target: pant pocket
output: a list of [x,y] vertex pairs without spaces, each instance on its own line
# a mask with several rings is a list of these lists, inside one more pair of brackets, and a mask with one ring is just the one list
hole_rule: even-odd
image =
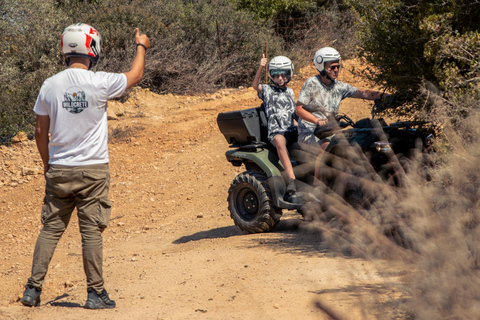
[[108,225],[110,218],[111,214],[111,210],[112,204],[111,200],[104,198],[106,199],[100,199],[100,211],[99,222],[98,224],[101,229],[105,229]]
[[65,177],[64,172],[58,171],[53,171],[51,168],[45,175],[47,186],[65,182],[68,181],[68,176],[66,176]]

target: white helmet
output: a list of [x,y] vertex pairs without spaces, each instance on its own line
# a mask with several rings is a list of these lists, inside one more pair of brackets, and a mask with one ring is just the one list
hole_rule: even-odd
[[272,79],[275,74],[286,73],[287,73],[287,81],[288,83],[293,75],[294,66],[290,59],[284,56],[277,56],[270,60],[268,67],[269,74]]
[[331,47],[324,47],[317,51],[314,56],[314,63],[318,71],[321,72],[324,70],[324,63],[327,62],[337,61],[341,60],[341,57],[338,51]]
[[65,56],[67,65],[69,64],[69,57],[87,57],[91,60],[90,69],[97,63],[100,55],[102,41],[99,32],[88,24],[81,23],[77,23],[67,27],[63,33],[61,42],[63,55]]

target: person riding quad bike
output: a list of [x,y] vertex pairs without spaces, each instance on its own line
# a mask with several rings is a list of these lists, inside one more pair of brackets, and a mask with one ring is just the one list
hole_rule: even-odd
[[338,51],[330,47],[324,47],[317,51],[314,56],[314,62],[319,74],[306,80],[302,87],[296,106],[296,114],[300,117],[298,128],[298,139],[300,146],[306,149],[318,147],[318,156],[314,175],[317,180],[319,176],[318,168],[323,152],[331,141],[331,137],[327,137],[320,139],[315,136],[314,132],[317,127],[327,125],[329,116],[337,116],[341,101],[346,98],[354,98],[370,100],[376,100],[389,95],[378,91],[357,88],[341,81],[337,80],[341,66],[341,56]]
[[261,85],[260,80],[263,68],[268,64],[264,54],[252,85],[258,93],[259,98],[262,99],[267,119],[268,142],[275,146],[277,153],[289,179],[286,192],[292,194],[296,192],[295,180],[295,176],[288,152],[287,146],[297,141],[297,131],[294,120],[295,112],[295,104],[294,93],[292,89],[287,87],[288,82],[292,79],[294,67],[290,59],[284,56],[279,56],[275,57],[269,62],[268,67],[269,78],[274,83]]
[[[244,166],[246,170],[235,177],[228,190],[228,208],[235,224],[242,230],[248,233],[269,232],[279,223],[283,210],[296,210],[305,217],[307,209],[313,206],[322,210],[323,206],[321,189],[313,186],[322,183],[330,188],[346,201],[360,203],[362,195],[358,190],[362,177],[355,176],[359,172],[366,172],[376,179],[391,179],[398,168],[392,158],[403,154],[408,158],[411,154],[410,150],[417,148],[417,140],[421,140],[425,146],[429,137],[417,122],[400,122],[388,124],[382,119],[375,119],[376,114],[386,108],[386,102],[395,96],[383,95],[379,92],[354,88],[337,80],[340,56],[333,48],[316,51],[315,62],[321,74],[308,79],[303,86],[297,106],[301,120],[299,126],[299,142],[289,146],[288,151],[295,177],[297,193],[292,194],[286,193],[288,176],[275,148],[268,142],[268,122],[263,104],[256,108],[220,113],[217,118],[218,127],[230,145],[230,149],[226,153],[226,158],[233,166]],[[372,117],[354,121],[347,116],[338,114],[338,107],[341,100],[347,96],[368,99],[376,98],[372,108]],[[338,162],[332,163],[331,158],[343,158],[345,163],[357,171],[353,174],[346,169],[354,181],[347,181],[342,188],[338,188],[338,174],[329,174],[335,171],[342,176],[341,168],[335,166]],[[330,110],[318,108],[325,99],[330,102],[334,98],[334,102]],[[345,151],[351,149],[359,150],[362,154],[353,158]],[[319,156],[319,148],[326,140],[325,151]],[[328,80],[327,85],[323,82],[324,78]]]

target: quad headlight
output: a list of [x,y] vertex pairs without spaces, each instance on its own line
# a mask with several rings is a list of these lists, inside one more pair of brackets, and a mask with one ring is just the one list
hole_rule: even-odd
[[374,145],[376,151],[379,152],[386,153],[391,151],[392,150],[391,143],[385,142],[375,142]]

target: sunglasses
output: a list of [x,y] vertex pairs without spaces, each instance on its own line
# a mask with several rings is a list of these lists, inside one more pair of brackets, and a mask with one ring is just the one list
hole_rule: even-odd
[[277,69],[275,70],[269,70],[270,76],[273,78],[280,76],[285,77],[283,78],[288,78],[290,76],[291,72],[288,70]]
[[326,69],[333,71],[333,70],[338,69],[339,70],[340,69],[340,65],[338,65],[334,66],[326,67]]

